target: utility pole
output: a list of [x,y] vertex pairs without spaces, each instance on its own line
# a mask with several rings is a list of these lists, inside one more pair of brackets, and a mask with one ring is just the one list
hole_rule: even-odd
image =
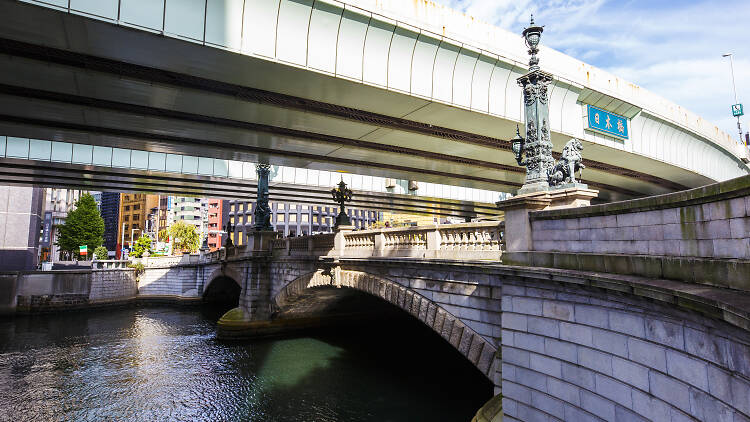
[[122,233],[121,238],[121,246],[120,253],[121,251],[120,258],[121,259],[123,259],[124,246],[125,230],[125,223],[123,223],[121,233]]
[[[733,53],[727,53],[722,55],[722,57],[729,57],[730,61],[730,66],[732,82],[734,98],[733,115],[737,117],[737,127],[738,129],[740,142],[743,143],[743,136],[740,119],[743,114],[742,106],[739,102],[737,96],[736,87],[733,69]],[[739,107],[736,110],[735,107]]]

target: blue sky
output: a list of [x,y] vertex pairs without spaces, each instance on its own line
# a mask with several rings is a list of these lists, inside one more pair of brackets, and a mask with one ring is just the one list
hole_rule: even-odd
[[[737,139],[736,118],[731,117],[730,105],[734,102],[729,60],[720,56],[731,51],[734,55],[734,71],[739,101],[745,104],[746,113],[750,114],[750,13],[750,0],[709,1],[641,0],[433,0],[519,34],[533,11],[537,23],[545,25],[542,43],[591,64],[611,72],[687,108],[714,123]],[[748,131],[750,118],[742,117],[743,132]]]

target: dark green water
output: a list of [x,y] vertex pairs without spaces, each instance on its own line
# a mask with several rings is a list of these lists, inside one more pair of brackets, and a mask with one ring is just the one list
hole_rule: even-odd
[[403,320],[388,320],[381,324],[323,332],[306,337],[249,342],[228,343],[215,340],[215,323],[219,313],[206,309],[148,308],[123,309],[49,315],[0,320],[0,421],[169,421],[470,421],[477,409],[493,395],[490,383],[446,343],[421,324],[404,316]]

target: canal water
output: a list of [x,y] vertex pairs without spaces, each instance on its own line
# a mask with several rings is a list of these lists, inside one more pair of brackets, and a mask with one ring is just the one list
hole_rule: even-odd
[[0,319],[0,420],[7,421],[362,421],[470,421],[476,411],[492,396],[492,385],[446,342],[407,315],[378,323],[319,332],[302,337],[257,341],[225,342],[215,339],[216,321],[224,310],[211,308],[140,307]]

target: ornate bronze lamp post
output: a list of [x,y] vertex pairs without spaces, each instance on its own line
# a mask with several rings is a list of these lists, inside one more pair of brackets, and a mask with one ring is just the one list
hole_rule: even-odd
[[547,89],[552,80],[553,76],[539,69],[538,46],[543,28],[542,26],[536,26],[532,14],[530,26],[522,32],[531,57],[529,63],[529,72],[517,79],[517,83],[522,87],[524,96],[526,131],[526,139],[522,138],[517,129],[517,138],[513,140],[513,148],[518,164],[526,167],[526,176],[524,184],[518,192],[520,194],[549,190],[548,176],[550,171],[554,165],[554,160],[551,153],[552,149],[549,128],[549,111]]
[[342,226],[351,226],[351,222],[347,214],[346,215],[344,204],[347,202],[351,201],[353,192],[346,185],[342,178],[337,188],[333,188],[331,192],[333,200],[339,205],[340,211],[336,218],[335,228]]
[[269,182],[270,164],[258,163],[256,166],[256,170],[258,178],[257,187],[257,193],[256,206],[254,212],[254,223],[253,228],[257,231],[273,231],[273,227],[270,222],[271,218],[271,212],[268,201],[269,197]]

